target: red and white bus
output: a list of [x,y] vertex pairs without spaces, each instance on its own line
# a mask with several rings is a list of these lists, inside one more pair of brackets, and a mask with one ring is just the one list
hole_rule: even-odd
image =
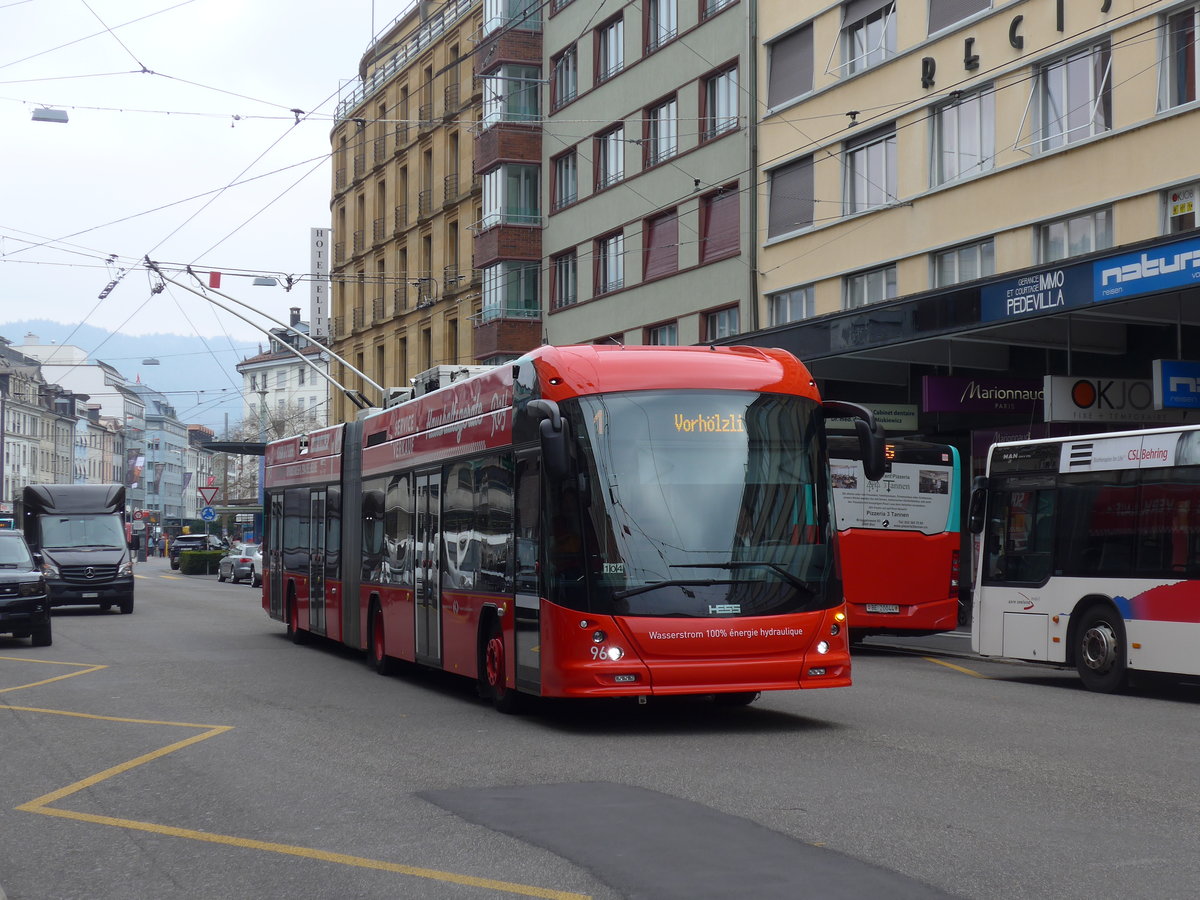
[[761,691],[850,685],[850,658],[834,533],[823,415],[857,416],[865,455],[882,471],[882,433],[862,407],[820,399],[808,370],[787,352],[753,348],[541,347],[517,360],[343,425],[270,443],[265,450],[267,576],[262,605],[298,641],[313,633],[364,651],[381,674],[401,660],[473,678],[501,710],[511,709],[521,695],[571,698],[711,694],[730,703],[751,702]]
[[982,539],[975,579],[972,647],[979,654],[1075,667],[1085,687],[1104,693],[1125,688],[1131,672],[1199,676],[1200,658],[1195,649],[1200,638],[1200,426],[1183,426],[992,444],[986,476],[978,477],[971,499],[969,528]]
[[852,639],[881,634],[926,635],[957,629],[959,614],[959,572],[961,541],[960,457],[953,445],[906,439],[891,439],[884,444],[885,474],[876,482],[864,478],[859,443],[854,437],[829,436],[829,454],[848,618]]

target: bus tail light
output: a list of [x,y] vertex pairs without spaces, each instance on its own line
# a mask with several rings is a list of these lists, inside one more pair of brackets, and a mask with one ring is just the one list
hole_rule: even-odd
[[952,551],[950,572],[949,593],[952,596],[957,594],[959,586],[959,568],[960,551],[956,549]]

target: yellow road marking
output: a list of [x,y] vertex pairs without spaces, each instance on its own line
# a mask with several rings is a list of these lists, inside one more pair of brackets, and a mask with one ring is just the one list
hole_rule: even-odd
[[[140,831],[227,846],[293,856],[354,867],[381,871],[546,900],[591,900],[588,895],[399,864],[317,849],[245,838],[128,819],[96,815],[56,808],[49,805],[132,769],[231,730],[233,726],[220,726],[108,716],[61,710],[0,704],[1,709],[113,722],[204,729],[203,732],[112,767],[18,806],[16,810],[82,822]],[[99,670],[105,666],[93,666],[71,675]]]
[[0,660],[6,660],[51,665],[76,667],[80,670],[33,682],[4,688],[0,688],[0,693],[4,693],[43,685],[100,670],[107,667],[103,665],[98,665],[15,657],[0,656]]
[[921,657],[925,660],[974,677],[986,679],[990,677],[974,670],[947,662],[933,657]]

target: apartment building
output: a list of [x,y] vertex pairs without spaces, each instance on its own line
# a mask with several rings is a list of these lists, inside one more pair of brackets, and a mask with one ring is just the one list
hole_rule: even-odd
[[547,97],[542,153],[542,190],[547,214],[542,279],[546,339],[553,344],[604,341],[626,344],[688,344],[722,340],[759,327],[753,223],[757,214],[752,147],[757,108],[754,43],[756,0],[646,0],[636,3],[601,0],[551,0],[544,26]]
[[760,4],[759,117],[761,330],[741,341],[787,348],[808,362],[828,395],[874,402],[894,410],[898,432],[957,435],[976,458],[989,437],[1180,421],[1182,411],[1156,408],[1154,360],[1200,360],[1200,315],[1196,277],[1200,251],[1194,202],[1200,181],[1200,157],[1188,151],[1200,130],[1196,61],[1200,4],[1123,0],[850,0],[838,3]]
[[242,377],[243,428],[252,430],[252,434],[263,433],[269,439],[322,427],[329,423],[330,399],[332,395],[328,381],[329,363],[328,355],[308,338],[310,324],[301,320],[299,307],[290,309],[289,326],[269,330],[270,341],[267,347],[260,346],[260,352],[239,362],[235,368]]
[[[331,136],[334,158],[332,209],[334,236],[330,327],[331,349],[382,387],[406,386],[414,375],[435,365],[473,362],[472,325],[481,310],[480,281],[471,264],[472,225],[482,218],[481,191],[471,169],[472,145],[480,117],[481,95],[472,76],[474,51],[483,23],[483,0],[418,2],[374,39],[360,60],[359,73],[337,106],[337,121]],[[376,390],[337,361],[331,375],[345,387],[363,392],[371,403],[383,403]],[[330,422],[352,419],[356,408],[342,393],[331,394]]]

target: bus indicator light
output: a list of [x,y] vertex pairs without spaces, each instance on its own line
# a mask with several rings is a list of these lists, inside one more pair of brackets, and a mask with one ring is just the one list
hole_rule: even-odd
[[592,638],[593,642],[598,644],[602,643],[606,640],[607,634],[602,630],[598,630],[593,633]]
[[807,674],[811,677],[820,676],[824,676],[826,673],[826,669],[823,667],[817,667],[815,668],[810,668]]

